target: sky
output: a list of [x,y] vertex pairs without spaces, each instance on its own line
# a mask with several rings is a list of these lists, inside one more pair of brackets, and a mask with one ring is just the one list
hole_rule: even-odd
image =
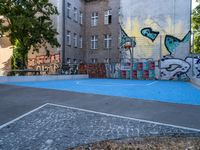
[[193,9],[199,4],[195,1],[197,0],[192,0],[192,7]]

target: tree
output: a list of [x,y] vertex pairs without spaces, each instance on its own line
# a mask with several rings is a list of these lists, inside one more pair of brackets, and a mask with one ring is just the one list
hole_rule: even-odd
[[194,46],[194,53],[200,53],[200,4],[193,10],[192,15],[192,29],[194,33],[194,42],[193,40]]
[[52,15],[58,15],[58,11],[56,7],[51,4],[48,0],[0,0],[0,36],[5,35],[9,37],[12,45],[13,45],[13,49],[12,66],[13,69],[23,69],[27,68],[28,58],[28,52],[31,50],[38,52],[42,46],[45,48],[47,55],[49,55],[49,51],[47,47],[49,43],[53,48],[61,46],[60,45],[57,40],[56,35],[58,34],[56,30],[53,25],[51,18]]

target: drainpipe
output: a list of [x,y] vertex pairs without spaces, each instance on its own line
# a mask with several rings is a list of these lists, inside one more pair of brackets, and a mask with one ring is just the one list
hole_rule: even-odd
[[62,7],[62,13],[63,17],[62,20],[63,18],[62,22],[63,26],[62,31],[62,45],[63,43],[62,48],[62,57],[61,68],[61,72],[64,64],[65,66],[65,49],[66,51],[65,44],[66,46],[65,39],[65,24],[66,26],[65,19],[65,3],[66,5],[65,0],[63,0]]

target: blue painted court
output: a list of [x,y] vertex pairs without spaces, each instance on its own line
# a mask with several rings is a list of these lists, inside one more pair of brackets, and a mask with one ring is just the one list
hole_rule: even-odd
[[76,92],[96,94],[125,97],[132,98],[147,100],[166,102],[184,104],[200,105],[200,89],[192,84],[187,82],[167,81],[152,81],[130,80],[126,80],[106,79],[83,79],[79,80],[59,80],[55,81],[33,82],[28,82],[8,83],[8,84],[20,86],[25,86],[29,87],[42,88],[71,91]]

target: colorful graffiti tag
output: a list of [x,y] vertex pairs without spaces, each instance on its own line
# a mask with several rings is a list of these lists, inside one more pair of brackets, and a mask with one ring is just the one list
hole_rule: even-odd
[[60,58],[60,54],[54,54],[49,56],[43,55],[37,56],[34,58],[29,58],[28,61],[28,67],[32,69],[43,71],[43,74],[57,74],[59,72],[61,59]]
[[153,31],[152,28],[148,27],[147,28],[144,28],[141,30],[141,34],[146,37],[150,39],[150,41],[151,39],[153,43],[159,34],[159,32]]
[[192,66],[192,68],[190,70],[190,76],[193,76],[195,78],[200,78],[200,56],[195,56],[193,57],[188,57],[186,58],[186,62],[190,63]]
[[128,35],[123,29],[120,25],[121,33],[121,37],[120,42],[121,40],[120,44],[121,48],[126,42],[130,42],[134,45],[131,45],[135,47],[136,45],[136,41],[129,36]]
[[161,63],[160,67],[161,73],[161,79],[166,80],[188,80],[189,78],[186,73],[187,73],[191,66],[189,63],[184,60],[173,58],[165,58],[161,59],[160,63]]
[[176,37],[170,35],[166,35],[165,38],[165,45],[169,53],[172,54],[181,43],[185,43],[189,42],[191,36],[191,32],[189,31],[182,40],[181,40]]

